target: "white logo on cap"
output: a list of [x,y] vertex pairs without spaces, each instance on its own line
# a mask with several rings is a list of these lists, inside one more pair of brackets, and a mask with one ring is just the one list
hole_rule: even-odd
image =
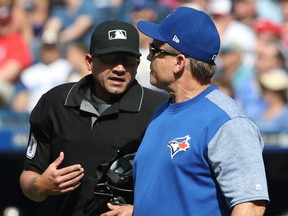
[[125,39],[125,40],[127,39],[127,35],[125,30],[112,30],[108,32],[109,40],[120,39]]
[[181,42],[180,41],[179,39],[175,34],[172,40],[177,43]]

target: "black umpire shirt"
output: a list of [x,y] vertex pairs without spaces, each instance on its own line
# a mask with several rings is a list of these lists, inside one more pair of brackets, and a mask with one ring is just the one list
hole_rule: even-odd
[[53,215],[73,216],[76,215],[97,215],[107,210],[106,205],[107,200],[103,198],[95,196],[93,192],[95,186],[96,168],[99,164],[107,163],[115,157],[119,151],[125,150],[128,153],[135,152],[140,144],[149,121],[154,111],[158,105],[167,99],[167,95],[144,88],[135,81],[122,97],[119,102],[113,104],[103,112],[100,116],[92,104],[93,80],[92,76],[88,75],[76,83],[68,83],[55,87],[42,96],[30,115],[30,136],[28,144],[24,168],[26,170],[31,170],[41,174],[45,171],[49,164],[55,160],[63,150],[64,154],[64,160],[59,168],[68,166],[74,164],[81,164],[85,171],[84,177],[80,186],[72,192],[64,194],[60,196],[53,196],[52,199],[57,199],[57,206]]

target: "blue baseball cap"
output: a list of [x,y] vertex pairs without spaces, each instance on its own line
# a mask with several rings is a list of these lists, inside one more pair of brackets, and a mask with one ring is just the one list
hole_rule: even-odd
[[153,23],[146,21],[139,21],[137,25],[138,29],[144,34],[154,39],[167,43],[182,53],[187,55],[198,60],[209,63],[213,63],[216,57],[219,52],[220,46],[220,37],[215,25],[209,15],[201,11],[188,7],[179,7],[169,14],[163,22],[159,24]]

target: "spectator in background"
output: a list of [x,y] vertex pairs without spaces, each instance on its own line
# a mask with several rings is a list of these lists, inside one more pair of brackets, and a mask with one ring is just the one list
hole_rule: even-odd
[[280,69],[273,69],[265,73],[259,74],[259,85],[263,96],[267,103],[267,108],[260,113],[256,116],[254,118],[255,121],[262,133],[267,133],[275,132],[277,133],[281,132],[288,131],[288,107],[287,102],[288,78],[288,74],[286,70]]
[[95,14],[95,20],[97,23],[110,19],[120,20],[122,21],[129,22],[131,21],[130,16],[130,8],[133,0],[93,0],[96,11]]
[[28,21],[28,25],[29,25],[32,31],[32,39],[30,43],[30,46],[33,53],[34,57],[33,56],[34,63],[40,61],[39,57],[40,55],[39,50],[41,42],[41,36],[43,32],[43,29],[49,17],[50,10],[51,6],[51,1],[49,0],[40,0],[42,1],[36,0],[26,0],[24,1],[23,2],[23,7],[26,13]]
[[257,20],[257,0],[234,0],[233,3],[233,12],[232,12],[235,18],[235,19],[248,26],[248,27],[252,27],[255,20],[256,18]]
[[70,82],[76,82],[86,75],[88,75],[89,71],[87,71],[87,67],[84,59],[85,59],[86,54],[89,52],[87,47],[84,45],[80,43],[78,43],[74,42],[76,43],[71,43],[67,46],[66,53],[66,58],[71,65],[72,66],[72,70],[70,73],[67,81]]
[[23,8],[24,8],[27,15],[29,24],[32,28],[33,32],[33,37],[37,37],[40,36],[40,39],[44,27],[49,17],[50,10],[51,6],[51,1],[47,0],[40,0],[42,1],[36,0],[22,0],[23,2]]
[[75,41],[84,43],[88,47],[90,42],[89,38],[92,32],[92,28],[94,23],[94,18],[95,8],[90,1],[78,0],[63,0],[64,4],[54,5],[51,10],[51,15],[47,22],[44,29],[44,33],[47,32],[51,32],[59,34],[60,43],[64,45],[64,46],[71,42],[75,42]]
[[279,23],[280,23],[283,17],[282,16],[281,10],[280,8],[279,1],[277,0],[257,0],[257,12],[258,18],[265,19],[269,19],[274,22]]
[[15,30],[15,26],[13,24],[13,18],[10,9],[6,7],[1,7],[0,10],[0,107],[9,107],[11,102],[12,95],[14,94],[15,88],[15,83],[18,81],[20,74],[24,68],[31,64],[32,60],[32,56],[27,41],[23,38],[21,34]]
[[52,35],[45,33],[42,37],[42,41],[40,51],[40,57],[41,61],[25,69],[21,75],[20,82],[18,85],[18,90],[14,99],[12,107],[15,112],[31,112],[33,108],[36,104],[40,97],[49,90],[57,85],[67,82],[70,73],[72,68],[68,61],[62,58],[61,57],[61,53],[58,41],[56,35]]
[[255,51],[257,52],[258,49],[261,49],[261,47],[265,47],[267,45],[265,44],[274,43],[280,43],[281,39],[281,34],[282,30],[281,25],[274,22],[268,19],[256,19],[251,27],[256,33],[256,41],[254,46]]
[[[136,75],[136,78],[139,83],[145,87],[158,91],[164,91],[150,84],[150,62],[146,57],[149,53],[149,42],[152,42],[151,38],[138,31],[139,32],[139,36],[140,52],[142,54],[140,63],[138,67],[138,71]],[[146,2],[148,3],[136,5],[135,4],[131,14],[133,26],[134,25],[135,27],[140,20],[144,20],[153,22],[157,22],[158,18],[157,9],[156,11],[155,3],[150,2]]]
[[288,58],[288,0],[280,0],[279,2],[282,14],[283,20],[282,18],[281,27],[281,44],[283,47],[284,54],[287,60]]
[[220,51],[219,59],[221,67],[217,72],[219,76],[231,83],[233,90],[234,94],[234,98],[242,107],[249,115],[253,115],[263,109],[265,105],[260,95],[258,90],[255,85],[255,73],[254,69],[250,66],[243,64],[243,57],[244,51],[240,44],[234,43],[229,43],[224,45],[223,45]]
[[181,0],[181,6],[191,7],[193,8],[207,12],[207,8],[208,6],[209,0]]
[[213,84],[214,84],[223,92],[230,97],[235,100],[235,95],[234,90],[232,86],[230,81],[228,80],[223,76],[219,77],[218,77],[214,79],[213,80]]
[[219,32],[222,44],[231,43],[235,42],[241,45],[244,49],[243,64],[247,64],[251,66],[253,65],[255,57],[253,48],[256,40],[256,36],[254,32],[251,28],[236,20],[235,19],[232,13],[232,4],[231,0],[210,0],[208,4],[208,12],[212,17]]
[[259,45],[256,50],[255,69],[258,75],[259,74],[264,73],[273,69],[282,68],[286,68],[286,61],[285,56],[284,56],[280,46],[279,41],[272,41],[264,43],[258,44]]
[[253,119],[257,117],[259,112],[260,113],[267,108],[267,103],[262,96],[260,91],[259,90],[258,79],[261,74],[264,74],[272,70],[277,69],[285,69],[286,67],[286,60],[283,54],[280,49],[279,44],[277,41],[270,41],[270,42],[257,47],[256,51],[255,49],[256,57],[254,66],[255,74],[255,79],[253,84],[255,89],[256,89],[260,98],[259,97],[259,101],[258,105],[257,102],[254,107],[250,107],[249,109],[249,113],[250,115]]
[[170,13],[172,9],[166,4],[164,2],[160,2],[156,0],[141,0],[143,1],[136,0],[132,0],[130,7],[131,12],[133,13],[133,11],[138,10],[146,9],[152,6],[157,15],[156,18],[155,22],[159,23],[163,21],[162,20],[166,18],[166,16]]
[[10,11],[12,19],[12,22],[11,20],[14,30],[14,31],[18,32],[26,41],[28,44],[32,43],[33,38],[33,34],[32,29],[30,24],[25,10],[23,4],[23,0],[1,0],[0,3],[0,7],[3,8],[8,8]]
[[158,0],[158,2],[162,5],[164,5],[168,7],[172,10],[173,10],[180,6],[181,2],[181,0]]

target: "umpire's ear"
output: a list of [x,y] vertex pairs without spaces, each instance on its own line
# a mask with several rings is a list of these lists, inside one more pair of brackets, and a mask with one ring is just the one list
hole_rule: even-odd
[[92,62],[93,58],[91,54],[86,54],[85,59],[86,64],[88,71],[92,71]]

